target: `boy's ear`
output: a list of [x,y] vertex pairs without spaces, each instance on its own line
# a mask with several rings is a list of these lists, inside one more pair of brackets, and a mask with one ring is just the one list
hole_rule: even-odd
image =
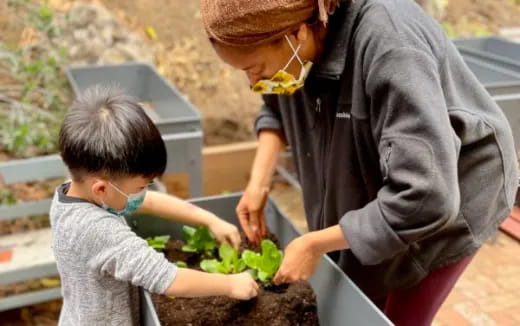
[[98,198],[103,198],[105,195],[107,190],[108,182],[105,180],[101,179],[97,179],[92,183],[91,190],[94,196]]

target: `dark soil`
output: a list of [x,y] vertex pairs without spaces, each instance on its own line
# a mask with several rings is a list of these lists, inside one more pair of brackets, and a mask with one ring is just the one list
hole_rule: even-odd
[[[151,295],[162,326],[175,325],[265,325],[276,326],[299,325],[319,325],[316,298],[308,282],[301,281],[290,285],[262,287],[257,298],[249,301],[236,300],[226,297],[213,297],[192,299],[188,298],[172,298],[160,295]],[[165,253],[167,258],[172,262],[182,261],[186,262],[190,268],[199,269],[200,256],[183,252],[179,249],[183,245],[182,241],[174,240],[169,242]],[[251,248],[251,245],[244,241],[246,248]],[[274,236],[270,235],[271,239],[278,243]]]
[[172,298],[153,294],[153,300],[161,322],[162,326],[175,325],[264,325],[276,326],[299,325],[318,325],[317,310],[315,295],[307,282],[299,281],[280,291],[262,290],[257,298],[249,301],[234,300],[226,297],[215,297],[191,299],[181,298]]

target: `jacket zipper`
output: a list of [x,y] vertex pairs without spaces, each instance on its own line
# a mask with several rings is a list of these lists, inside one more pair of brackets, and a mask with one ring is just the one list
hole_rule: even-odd
[[321,107],[322,101],[319,96],[316,100],[316,112],[318,112],[320,116],[320,149],[321,153],[320,158],[322,171],[321,171],[321,198],[319,218],[319,224],[320,228],[323,228],[325,219],[324,214],[324,210],[326,191],[326,155],[327,117],[323,117],[321,113]]
[[383,182],[385,182],[388,180],[389,172],[389,162],[392,151],[392,143],[390,143],[387,145],[387,149],[383,159],[384,169],[383,174]]

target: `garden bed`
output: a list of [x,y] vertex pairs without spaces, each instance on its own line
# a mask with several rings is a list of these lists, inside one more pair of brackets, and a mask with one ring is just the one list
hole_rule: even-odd
[[[160,295],[153,295],[152,298],[160,320],[161,325],[248,325],[298,325],[305,326],[318,325],[317,304],[315,295],[309,283],[302,281],[286,286],[262,285],[257,298],[246,302],[225,297],[191,298],[172,298]],[[201,270],[200,263],[205,257],[197,254],[184,253],[181,249],[184,243],[178,240],[170,240],[165,252],[167,258],[172,262],[185,261],[189,268]],[[252,245],[247,244],[241,249],[253,249]],[[273,234],[270,238],[275,238]]]
[[[319,324],[328,326],[361,325],[386,326],[391,324],[388,320],[377,308],[336,265],[329,257],[324,256],[318,265],[315,274],[308,282],[315,292]],[[249,302],[229,301],[218,297],[205,299],[205,305],[211,307],[211,311],[218,312],[219,316],[205,317],[206,325],[296,325],[286,321],[289,312],[282,312],[276,307],[272,314],[281,314],[280,319],[271,319],[272,323],[268,321],[269,313],[253,323],[250,319],[246,322],[231,309],[226,308],[226,304],[233,307],[249,318],[260,318],[255,316],[254,305],[262,305],[261,300],[275,294],[264,291],[260,297]],[[188,312],[186,316],[182,317],[188,310],[199,305],[200,299],[194,300],[162,297],[154,296],[142,290],[141,311],[142,325],[149,326],[168,325],[169,321],[163,318],[167,309],[161,304],[176,305],[175,301],[182,302],[177,307],[185,310],[172,310],[166,314],[176,315],[170,318],[190,318],[195,313]],[[183,239],[182,226],[172,221],[147,215],[137,215],[128,218],[129,223],[137,234],[144,238],[154,237],[167,234],[173,239]],[[279,247],[284,248],[289,242],[300,234],[283,214],[278,209],[273,202],[268,201],[265,212],[266,221],[270,231],[279,239]],[[223,219],[236,225],[238,224],[235,213],[235,208],[240,198],[240,194],[210,197],[193,200],[193,203],[212,212]],[[191,256],[174,250],[181,244],[169,243],[168,258],[174,261],[183,261],[192,266],[197,267],[197,259],[191,262]],[[282,290],[281,300],[289,300],[283,305],[290,305],[290,297],[296,293],[307,293],[308,286],[303,283],[294,285]],[[298,307],[292,307],[293,310],[305,311],[314,305],[307,302]],[[201,325],[194,320],[191,325]],[[201,318],[201,310],[196,317]],[[180,322],[177,324],[191,324]],[[238,317],[231,321],[232,317]]]

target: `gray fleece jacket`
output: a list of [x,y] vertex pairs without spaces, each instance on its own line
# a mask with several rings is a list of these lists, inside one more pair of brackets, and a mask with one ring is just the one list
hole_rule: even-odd
[[311,230],[322,229],[339,223],[352,249],[330,254],[343,270],[371,297],[381,297],[396,289],[412,286],[434,269],[457,261],[475,252],[506,217],[512,208],[517,182],[517,166],[511,129],[504,115],[463,61],[457,50],[439,25],[410,0],[357,0],[342,5],[331,18],[323,54],[313,68],[304,88],[292,96],[266,95],[256,123],[257,130],[272,129],[281,131],[291,147],[302,187],[307,218]]

